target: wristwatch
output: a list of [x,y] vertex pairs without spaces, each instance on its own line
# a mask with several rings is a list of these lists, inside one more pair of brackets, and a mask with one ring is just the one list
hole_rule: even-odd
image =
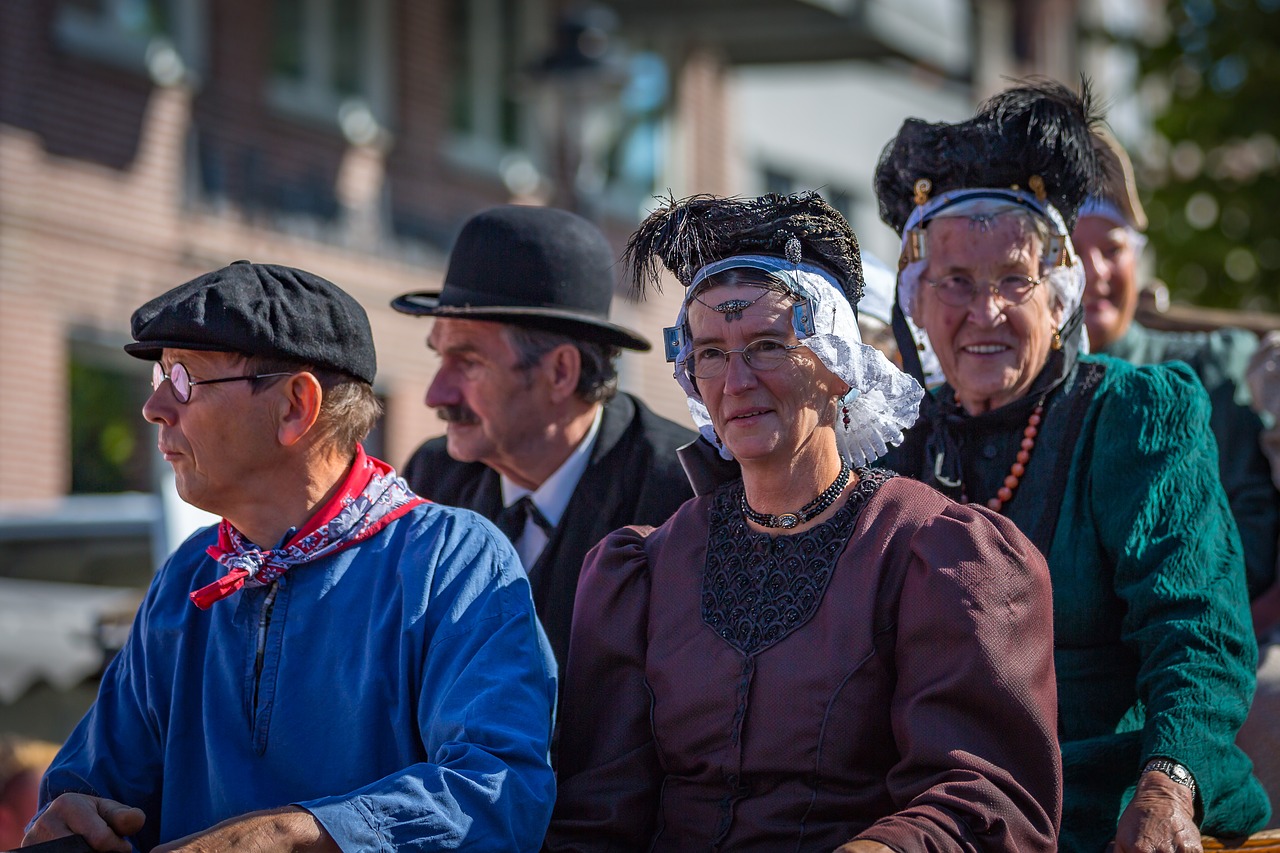
[[1157,771],[1166,775],[1176,783],[1185,787],[1194,795],[1197,788],[1195,780],[1189,769],[1177,762],[1166,758],[1153,758],[1144,766],[1143,773]]

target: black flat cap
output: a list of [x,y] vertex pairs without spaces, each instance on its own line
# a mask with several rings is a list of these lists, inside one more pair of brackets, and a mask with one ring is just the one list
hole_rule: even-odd
[[140,359],[156,361],[165,348],[229,352],[253,356],[286,358],[344,373],[372,384],[376,373],[376,354],[368,318],[362,306],[342,289],[317,275],[290,267],[237,261],[226,267],[200,276],[153,299],[132,313],[131,330],[136,342],[124,346],[125,351]]
[[614,283],[614,254],[604,235],[590,222],[570,212],[551,208],[513,205],[490,208],[466,221],[452,249],[442,291],[416,291],[398,296],[390,304],[405,314],[493,321],[558,332],[580,340],[608,344],[641,351],[651,349],[648,341],[637,333],[607,321]]

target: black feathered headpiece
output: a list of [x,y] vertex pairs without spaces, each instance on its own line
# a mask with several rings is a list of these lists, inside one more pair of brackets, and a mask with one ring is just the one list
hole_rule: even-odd
[[1010,188],[1031,192],[1057,209],[1070,229],[1085,198],[1099,186],[1101,175],[1090,129],[1101,120],[1094,110],[1087,81],[1083,81],[1080,96],[1055,81],[1038,80],[1003,91],[984,102],[973,118],[957,124],[933,123],[907,118],[896,137],[883,150],[874,177],[881,218],[901,235],[913,210],[932,196],[959,189]]
[[635,294],[642,296],[648,283],[660,288],[660,262],[688,288],[698,270],[712,262],[737,255],[750,254],[773,255],[795,263],[808,262],[829,271],[854,306],[863,294],[864,282],[857,239],[844,217],[814,191],[785,196],[772,194],[750,199],[697,195],[677,201],[672,198],[648,216],[628,242],[623,262],[630,266]]

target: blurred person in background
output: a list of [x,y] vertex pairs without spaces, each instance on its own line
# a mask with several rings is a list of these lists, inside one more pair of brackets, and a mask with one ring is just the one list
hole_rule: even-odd
[[0,736],[0,850],[9,850],[21,846],[26,826],[36,813],[38,806],[38,795],[40,779],[58,751],[56,744],[12,734]]
[[[1084,272],[1069,239],[1069,227],[1098,177],[1090,99],[1048,81],[1008,89],[983,104],[972,119],[955,125],[908,119],[881,155],[875,184],[883,218],[902,236],[898,308],[923,331],[919,343],[936,353],[947,383],[924,398],[921,419],[883,464],[922,480],[963,503],[978,502],[1012,520],[1046,555],[1053,585],[1055,661],[1065,793],[1060,848],[1068,853],[1102,853],[1114,839],[1116,853],[1152,851],[1199,853],[1202,827],[1214,835],[1243,836],[1264,824],[1268,801],[1235,739],[1253,694],[1255,659],[1240,541],[1218,475],[1206,392],[1186,365],[1136,367],[1106,356],[1082,355]],[[916,351],[916,341],[901,341],[905,357]]]
[[[1143,232],[1148,222],[1140,201],[1129,157],[1112,135],[1096,127],[1093,138],[1103,171],[1102,185],[1084,203],[1071,236],[1085,271],[1084,317],[1091,351],[1105,353],[1138,366],[1178,360],[1191,366],[1209,394],[1211,406],[1210,426],[1219,451],[1218,470],[1242,541],[1250,598],[1255,600],[1276,582],[1277,541],[1280,534],[1280,494],[1273,483],[1260,441],[1264,425],[1258,413],[1251,408],[1251,395],[1244,373],[1258,346],[1258,338],[1247,330],[1226,328],[1208,332],[1178,332],[1149,329],[1135,321],[1142,281],[1141,256],[1147,240]],[[1273,614],[1267,614],[1266,624],[1257,625],[1260,633],[1280,626]]]

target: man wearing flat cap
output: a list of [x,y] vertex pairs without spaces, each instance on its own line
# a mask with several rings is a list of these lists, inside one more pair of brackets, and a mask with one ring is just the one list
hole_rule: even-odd
[[660,524],[693,494],[675,451],[698,437],[693,431],[652,414],[635,396],[617,392],[616,362],[620,349],[649,350],[649,343],[639,335],[607,320],[614,282],[615,256],[602,233],[585,219],[560,209],[507,205],[478,213],[463,226],[451,254],[442,291],[403,294],[392,303],[402,313],[435,317],[427,344],[442,359],[425,399],[447,423],[446,436],[426,442],[405,468],[408,481],[421,495],[437,502],[470,508],[491,519],[512,538],[530,577],[535,603],[559,663],[566,659],[574,596],[583,557],[604,535],[627,524]]
[[380,413],[372,391],[376,357],[366,313],[348,294],[316,275],[286,267],[238,262],[171,290],[133,313],[131,355],[156,362],[144,416],[158,427],[158,448],[173,467],[180,496],[223,520],[187,539],[160,569],[142,603],[128,641],[104,674],[98,699],[42,780],[41,810],[25,838],[28,844],[79,833],[97,850],[537,850],[547,825],[555,790],[548,757],[556,666],[534,614],[528,584],[509,542],[476,514],[429,503],[359,445]]

